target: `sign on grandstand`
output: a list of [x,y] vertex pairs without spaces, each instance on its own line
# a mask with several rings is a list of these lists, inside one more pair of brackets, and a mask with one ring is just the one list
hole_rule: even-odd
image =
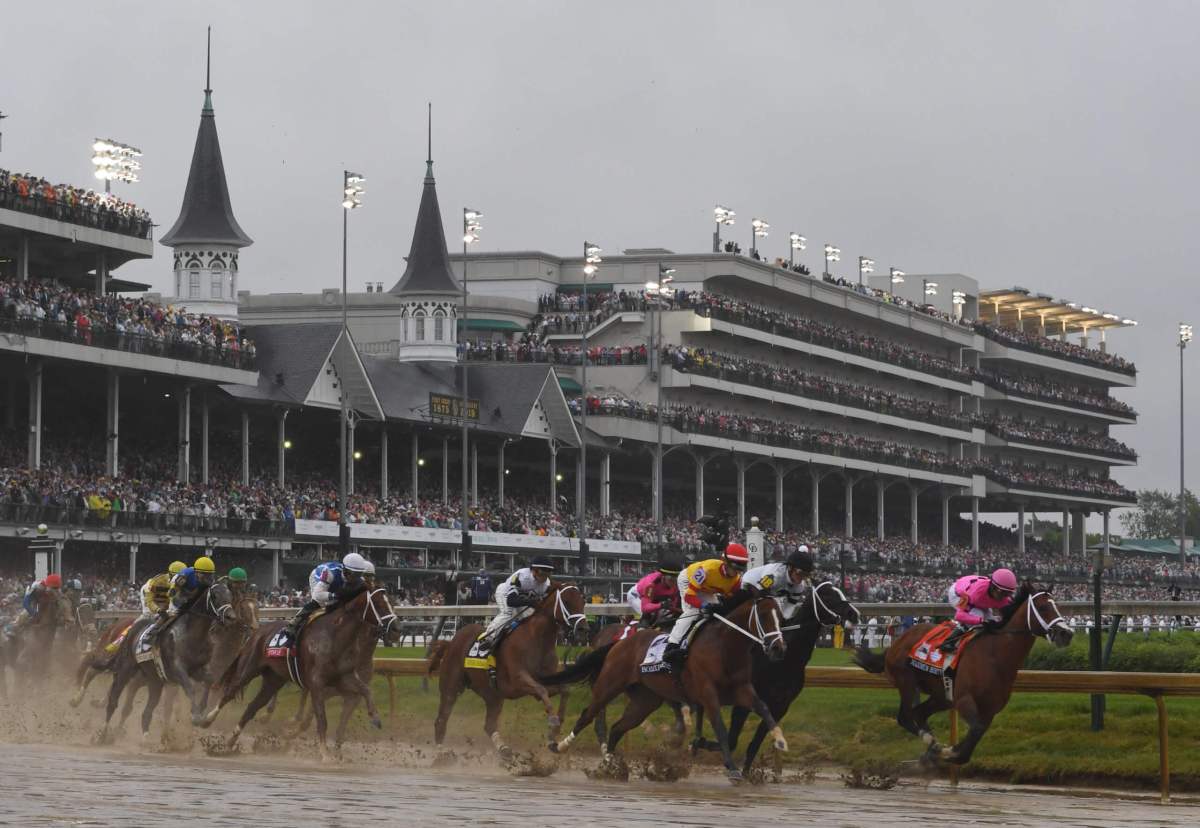
[[[461,532],[457,530],[377,524],[350,524],[351,539],[358,542],[378,541],[422,546],[433,544],[456,546],[461,542]],[[471,531],[472,545],[477,549],[488,549],[525,552],[578,553],[578,542],[574,538],[477,531]],[[296,538],[338,538],[338,524],[333,521],[298,519],[295,523]],[[641,544],[637,542],[619,541],[588,538],[588,546],[591,553],[636,556],[641,556]]]
[[[463,408],[461,398],[438,394],[430,392],[429,398],[430,417],[440,418],[463,419]],[[477,421],[479,417],[479,399],[467,399],[466,418]]]

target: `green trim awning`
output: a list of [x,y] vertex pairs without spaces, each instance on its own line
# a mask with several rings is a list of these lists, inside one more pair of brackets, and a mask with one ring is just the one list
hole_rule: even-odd
[[[557,292],[572,294],[581,293],[583,289],[583,283],[573,283],[558,285]],[[588,283],[588,292],[613,292],[614,287],[614,283]]]
[[468,318],[465,322],[464,326],[466,330],[483,331],[518,332],[522,332],[526,330],[524,327],[517,323],[509,320],[485,319]]
[[574,379],[570,377],[559,376],[558,381],[560,388],[564,394],[575,395],[582,393],[582,385]]

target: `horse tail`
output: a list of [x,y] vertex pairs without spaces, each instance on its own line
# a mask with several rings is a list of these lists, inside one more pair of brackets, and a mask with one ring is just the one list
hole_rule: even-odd
[[539,682],[545,686],[551,686],[576,683],[584,680],[593,681],[598,677],[608,654],[616,642],[614,642],[582,655],[573,665],[560,672],[549,676],[538,678]]
[[[243,660],[246,656],[247,647],[244,647],[234,658],[224,671],[215,686],[219,693],[219,698],[223,699],[229,691],[239,683],[238,679],[243,665]],[[245,684],[237,690],[235,697],[239,699],[243,696]],[[254,651],[250,648],[251,658]]]
[[449,647],[449,642],[442,640],[437,640],[431,646],[431,652],[426,672],[427,677],[432,676],[439,668]]
[[853,662],[869,673],[880,674],[884,672],[886,665],[885,655],[882,653],[876,653],[865,647],[860,647],[855,650],[852,658]]

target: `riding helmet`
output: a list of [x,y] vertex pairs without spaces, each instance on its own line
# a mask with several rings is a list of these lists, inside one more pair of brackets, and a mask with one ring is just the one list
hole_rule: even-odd
[[546,556],[537,556],[530,564],[530,569],[541,569],[552,573],[554,570],[554,566]]
[[248,581],[248,576],[245,570],[240,567],[235,567],[230,570],[228,574],[229,581],[244,582]]
[[62,580],[60,575],[56,573],[52,573],[47,575],[44,581],[45,587],[57,589],[62,586]]
[[175,575],[177,574],[187,567],[185,563],[177,560],[171,563],[168,567],[168,574]]
[[351,552],[344,557],[342,561],[343,568],[351,572],[362,573],[366,573],[373,570],[368,561],[360,554],[356,552]]
[[790,554],[786,561],[786,565],[791,568],[795,568],[810,573],[814,570],[814,562],[811,556],[806,549],[798,549]]
[[739,569],[745,569],[749,562],[749,554],[745,547],[739,543],[729,543],[726,547],[724,554],[724,560],[733,567]]
[[993,586],[999,590],[1011,593],[1016,591],[1018,584],[1015,574],[1010,570],[1006,568],[999,568],[993,572],[990,579]]
[[659,562],[657,569],[658,572],[667,576],[677,576],[683,568],[681,564],[677,559],[669,558]]
[[193,570],[200,573],[215,574],[215,565],[212,559],[207,556],[198,557],[193,564]]

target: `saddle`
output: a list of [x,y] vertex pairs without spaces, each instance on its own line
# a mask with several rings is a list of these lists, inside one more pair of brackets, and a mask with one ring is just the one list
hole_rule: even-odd
[[468,669],[481,669],[494,670],[496,666],[495,656],[500,646],[510,633],[522,623],[533,615],[529,614],[523,617],[515,618],[499,630],[490,643],[485,640],[485,633],[481,632],[472,643],[464,658],[464,667]]
[[[660,672],[666,672],[671,669],[669,664],[663,660],[663,655],[669,636],[668,634],[660,634],[653,639],[640,665],[640,673],[645,674],[652,674]],[[710,619],[703,619],[695,624],[681,642],[680,649],[686,654],[700,627],[704,626]]]
[[979,633],[978,628],[968,630],[959,640],[957,649],[949,654],[943,653],[940,648],[953,631],[956,625],[953,621],[944,621],[934,627],[913,646],[909,653],[909,664],[916,669],[942,678],[949,699],[953,697],[953,683],[959,661],[963,652]]
[[294,656],[301,636],[304,630],[318,618],[328,613],[327,608],[319,608],[308,616],[298,634],[294,638],[286,626],[275,632],[266,643],[265,654],[266,658],[276,658]]

